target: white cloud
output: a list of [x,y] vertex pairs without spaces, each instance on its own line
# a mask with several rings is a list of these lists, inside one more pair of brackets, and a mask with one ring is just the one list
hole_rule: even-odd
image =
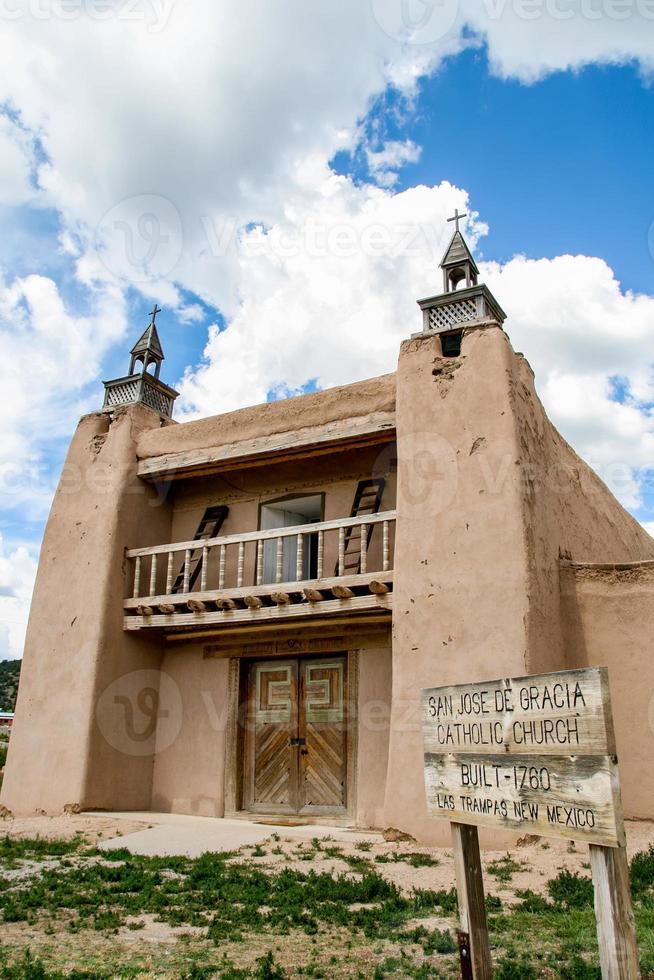
[[[0,418],[0,501],[5,509],[41,512],[48,508],[52,490],[51,477],[43,464],[42,451],[52,447],[54,440],[69,435],[82,411],[89,410],[83,399],[83,387],[97,378],[101,359],[109,347],[123,335],[125,328],[124,300],[120,289],[108,285],[91,295],[96,311],[86,316],[75,316],[69,312],[54,281],[43,276],[31,275],[5,284],[0,278],[0,389],[4,395]],[[96,391],[92,403],[98,404]]]
[[366,154],[369,170],[376,183],[384,187],[390,187],[395,185],[398,179],[400,170],[406,163],[417,162],[421,154],[421,148],[411,140],[403,141],[387,141],[381,150],[374,151],[370,148],[366,149]]
[[32,160],[30,141],[26,134],[5,115],[0,114],[0,205],[16,205],[25,203],[35,196],[35,192],[30,183]]
[[36,562],[25,547],[20,546],[9,552],[0,536],[0,659],[12,659],[22,657],[29,608],[36,570]]
[[654,521],[650,522],[643,522],[642,525],[648,533],[654,537]]

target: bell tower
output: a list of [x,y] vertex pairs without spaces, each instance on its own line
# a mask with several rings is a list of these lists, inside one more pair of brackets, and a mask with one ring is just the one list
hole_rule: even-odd
[[445,334],[456,331],[460,334],[462,327],[490,323],[502,325],[506,315],[486,285],[479,282],[479,270],[459,226],[461,219],[467,217],[456,209],[453,217],[446,220],[455,222],[455,230],[440,265],[443,275],[443,293],[417,302],[423,314],[423,329],[420,335],[437,333]]
[[119,406],[141,403],[157,413],[163,418],[171,418],[175,401],[179,393],[160,380],[161,365],[165,357],[156,326],[156,316],[162,310],[155,304],[148,326],[130,352],[131,359],[128,376],[110,381],[104,382],[105,394],[103,410],[112,410]]

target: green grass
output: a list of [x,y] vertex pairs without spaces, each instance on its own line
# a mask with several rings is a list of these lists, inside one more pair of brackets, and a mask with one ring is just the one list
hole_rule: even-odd
[[[126,924],[138,931],[144,914],[173,926],[203,926],[203,942],[188,934],[180,939],[180,949],[187,949],[180,980],[278,980],[287,976],[271,951],[245,969],[234,950],[249,949],[255,936],[265,949],[287,940],[305,950],[289,977],[331,977],[335,973],[324,957],[339,963],[350,955],[367,957],[361,977],[429,978],[458,976],[456,942],[451,930],[429,928],[420,921],[438,915],[457,918],[456,890],[417,889],[407,895],[381,876],[367,856],[344,855],[340,849],[323,843],[304,849],[311,854],[332,852],[348,865],[342,873],[321,872],[305,867],[267,867],[231,853],[206,854],[196,859],[181,857],[156,858],[132,855],[124,849],[101,853],[81,841],[16,840],[0,838],[0,923],[23,923],[55,939],[39,952],[44,961],[2,947],[6,932],[0,924],[0,980],[106,980],[110,977],[139,977],[146,966],[107,964],[104,958],[66,957],[79,966],[75,973],[62,974],[46,950],[79,942],[92,943],[94,934],[110,937]],[[562,871],[548,882],[544,896],[528,890],[516,893],[520,903],[513,909],[489,893],[486,901],[496,974],[499,980],[534,980],[547,974],[567,980],[597,980],[599,975],[592,884],[588,875]],[[632,883],[643,977],[654,977],[654,847],[631,861]],[[25,864],[26,875],[17,877],[2,873],[32,861],[49,863],[41,868]],[[509,856],[498,861],[501,879],[512,870]]]
[[508,852],[501,858],[488,864],[486,868],[487,872],[494,877],[501,883],[510,883],[514,873],[523,870],[526,866],[524,863],[516,862]]

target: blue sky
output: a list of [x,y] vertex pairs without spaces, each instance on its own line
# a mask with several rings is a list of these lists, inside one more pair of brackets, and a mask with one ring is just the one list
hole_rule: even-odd
[[[644,19],[615,20],[610,10],[591,22],[545,15],[535,25],[523,19],[516,0],[501,17],[449,0],[447,28],[424,37],[394,36],[395,0],[375,0],[356,11],[343,3],[302,5],[293,0],[277,18],[260,0],[167,3],[165,23],[144,0],[140,22],[116,4],[115,21],[33,22],[27,17],[0,25],[0,53],[8,59],[0,93],[0,332],[4,345],[3,387],[11,404],[4,421],[0,515],[0,656],[18,656],[44,521],[75,419],[102,403],[102,380],[126,372],[129,348],[145,325],[155,298],[164,309],[158,320],[166,354],[164,379],[181,387],[180,417],[204,415],[272,397],[392,370],[399,341],[420,324],[413,301],[439,289],[438,252],[449,231],[444,219],[456,205],[470,211],[466,231],[487,279],[509,315],[507,331],[536,369],[541,397],[556,425],[644,524],[654,527],[653,473],[654,186],[651,175],[654,152],[654,22]],[[130,227],[138,247],[142,214],[153,212],[168,242],[145,277],[126,264],[117,227]],[[415,247],[372,255],[361,244],[370,221],[396,235],[414,228]],[[306,230],[315,223],[322,235],[346,226],[356,238],[355,254],[345,259],[330,246],[309,245]],[[118,58],[123,69],[106,84],[107,70]],[[352,356],[342,357],[344,336]]]

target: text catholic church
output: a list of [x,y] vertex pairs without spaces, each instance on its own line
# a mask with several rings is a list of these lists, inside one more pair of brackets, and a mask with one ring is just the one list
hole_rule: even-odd
[[210,816],[237,815],[399,828],[426,842],[448,839],[447,825],[428,817],[424,795],[420,689],[594,665],[608,665],[626,816],[654,818],[654,665],[649,651],[654,624],[654,542],[551,426],[534,391],[533,373],[504,330],[505,314],[479,276],[458,221],[442,265],[445,292],[419,301],[423,328],[401,344],[396,374],[178,425],[171,419],[176,392],[159,378],[164,357],[154,318],[133,350],[128,376],[107,383],[103,409],[80,419],[43,540],[1,803],[14,814],[59,813],[65,808],[169,811]]

